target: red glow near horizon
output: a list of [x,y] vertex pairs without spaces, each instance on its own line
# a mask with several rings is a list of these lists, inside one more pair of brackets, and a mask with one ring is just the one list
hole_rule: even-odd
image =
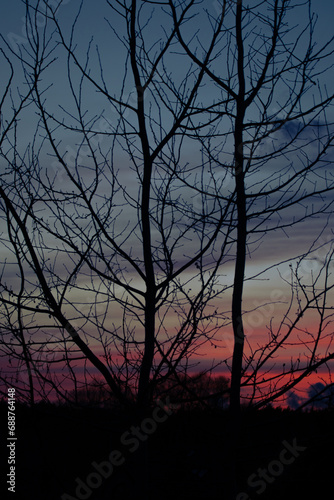
[[[301,356],[300,346],[290,346],[290,348],[285,350],[284,356],[280,355],[278,359],[271,359],[265,366],[261,368],[257,374],[257,381],[261,385],[263,379],[271,379],[275,380],[275,376],[279,377],[279,387],[283,387],[287,383],[291,382],[291,374],[282,375],[284,368],[287,372],[291,366],[291,362],[296,362],[298,358],[302,361],[300,366],[306,367],[305,351]],[[207,345],[202,347],[189,370],[189,375],[196,375],[207,370],[213,378],[224,375],[229,381],[230,377],[230,371],[225,363],[217,366],[226,348],[221,347],[217,349],[212,346]],[[276,407],[288,408],[287,397],[293,391],[295,399],[302,404],[307,398],[311,386],[321,382],[324,386],[332,383],[329,364],[320,366],[315,372],[311,372],[287,393],[273,401],[273,406]],[[86,363],[82,360],[78,360],[73,367],[76,373],[78,387],[85,387],[85,379],[84,372],[87,367]],[[62,390],[67,390],[69,395],[74,388],[73,383],[65,378],[62,386]],[[257,331],[252,338],[253,343],[256,341],[263,341],[264,331]],[[94,367],[90,367],[88,372],[98,380],[102,380],[98,372]],[[64,373],[64,367],[58,364],[58,368],[54,369],[54,374],[62,377]],[[243,401],[247,402],[250,393],[250,389],[242,388]],[[319,344],[319,349],[325,352],[329,345],[324,338]],[[24,370],[20,370],[20,374],[22,382],[26,382],[27,374]],[[301,371],[296,370],[293,377],[297,379]],[[230,351],[225,357],[230,357],[231,353]],[[57,397],[53,396],[51,400],[55,401]],[[243,380],[247,380],[247,373]],[[101,360],[103,357],[101,351],[100,354]],[[334,365],[334,361],[330,363],[330,365]],[[263,387],[269,387],[267,383]],[[257,399],[256,397],[253,402],[256,403]],[[156,362],[160,362],[157,357]],[[264,396],[266,392],[264,389]]]

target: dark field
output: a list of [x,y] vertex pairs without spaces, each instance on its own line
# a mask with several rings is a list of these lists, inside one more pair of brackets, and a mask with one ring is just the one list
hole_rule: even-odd
[[[227,499],[227,485],[230,477],[231,451],[229,440],[231,428],[227,412],[199,411],[174,411],[165,421],[153,424],[149,414],[142,430],[139,420],[137,430],[134,418],[115,411],[99,409],[78,409],[45,405],[38,405],[33,409],[18,406],[16,410],[16,493],[8,493],[8,498],[18,499],[69,500],[73,499],[112,500],[135,498],[164,499]],[[254,412],[244,412],[240,433],[240,439],[236,450],[237,500],[277,500],[330,498],[326,492],[333,478],[334,410],[318,411],[305,413],[270,409]],[[2,489],[7,490],[5,476],[8,472],[6,440],[7,406],[1,404],[1,455]],[[146,476],[149,493],[142,498],[139,492]],[[114,465],[110,466],[110,455],[113,450]],[[88,477],[91,486],[87,486]]]

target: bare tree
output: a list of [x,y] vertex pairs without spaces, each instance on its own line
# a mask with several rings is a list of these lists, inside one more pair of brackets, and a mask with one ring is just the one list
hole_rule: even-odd
[[[212,82],[212,98],[207,107],[207,113],[214,125],[209,134],[194,127],[192,132],[194,140],[202,142],[203,148],[211,162],[233,173],[233,187],[226,196],[226,190],[217,195],[221,200],[232,199],[235,209],[235,266],[231,314],[234,337],[233,358],[231,372],[231,408],[236,415],[240,410],[240,392],[244,375],[247,381],[256,380],[254,387],[259,388],[257,376],[264,360],[269,361],[276,351],[276,341],[283,328],[271,333],[268,344],[257,349],[251,346],[244,359],[245,331],[244,324],[247,310],[242,306],[244,283],[249,279],[260,279],[261,271],[253,275],[246,273],[247,255],[257,254],[254,249],[277,233],[288,236],[297,225],[322,215],[324,226],[333,202],[333,181],[328,169],[332,163],[333,123],[328,112],[334,97],[326,91],[326,71],[331,68],[330,61],[333,54],[333,37],[321,46],[315,41],[316,17],[312,12],[310,0],[294,6],[290,1],[261,1],[254,5],[241,1],[223,1],[218,7],[218,17],[208,12],[212,35],[206,47],[216,43],[208,61],[201,30],[192,37],[179,28],[177,8],[173,2],[169,2],[180,43],[186,56],[203,69]],[[310,309],[320,298],[325,302],[332,285],[328,281],[332,255],[330,250],[323,270],[327,277],[318,290],[319,276],[313,276],[313,298],[306,298],[305,308]],[[314,351],[309,360],[298,367],[303,373],[298,380],[329,359],[326,354],[317,359],[318,364],[314,364],[315,356]],[[306,20],[302,28],[293,24],[294,15]],[[299,294],[306,294],[305,286],[296,278]],[[322,314],[319,325],[319,336],[325,335]],[[283,390],[271,393],[270,399],[274,399],[288,388],[288,383]],[[280,260],[287,262],[294,257],[291,252]],[[255,353],[259,356],[257,364],[253,367]],[[263,405],[266,400],[265,391],[261,394]],[[296,326],[296,322],[291,320],[291,332]],[[198,56],[198,46],[204,55]]]
[[[163,4],[156,14],[146,2],[131,1],[106,4],[109,44],[117,44],[121,55],[121,75],[113,85],[109,84],[108,64],[103,60],[110,55],[99,48],[93,53],[92,43],[88,42],[86,51],[78,51],[75,41],[85,3],[81,5],[68,34],[62,26],[60,6],[49,2],[26,3],[27,45],[12,48],[3,37],[5,59],[9,72],[7,90],[19,78],[25,81],[26,94],[4,95],[3,109],[9,113],[8,99],[12,98],[10,119],[2,124],[2,158],[4,169],[0,190],[2,217],[7,226],[3,240],[10,260],[3,259],[1,299],[4,306],[2,353],[14,359],[24,357],[27,368],[38,376],[38,391],[46,397],[51,389],[66,399],[66,391],[86,383],[77,373],[83,363],[86,377],[92,377],[97,370],[105,379],[111,391],[124,404],[129,404],[126,395],[129,388],[137,393],[137,404],[143,409],[151,402],[154,384],[171,373],[186,373],[190,359],[204,343],[212,344],[219,329],[226,319],[209,304],[224,291],[217,285],[220,265],[230,242],[232,204],[216,202],[186,186],[187,167],[188,125],[201,106],[198,95],[205,75],[204,69],[195,67],[191,61],[179,73],[171,61],[178,27],[186,22],[189,6],[184,6],[175,26],[169,14],[159,33],[159,45],[150,32],[157,16],[164,13]],[[66,69],[66,81],[52,82],[52,67],[59,65]],[[25,146],[22,141],[26,119],[32,119],[35,131]],[[87,96],[94,92],[97,96],[96,107],[87,110]],[[29,339],[14,335],[12,343],[8,337],[20,330]],[[200,142],[196,162],[202,164]],[[63,367],[61,376],[55,367]]]
[[[14,45],[2,35],[1,55],[4,69],[2,85],[0,143],[1,164],[0,205],[2,239],[1,268],[1,356],[13,366],[2,367],[1,380],[18,388],[23,399],[33,403],[36,398],[49,399],[51,391],[63,400],[80,399],[83,388],[100,376],[113,397],[128,407],[134,403],[141,416],[158,390],[172,380],[184,400],[207,398],[187,374],[204,346],[218,347],[219,363],[231,370],[230,403],[236,431],[242,401],[259,408],[284,396],[319,367],[329,367],[332,360],[331,296],[332,234],[327,228],[325,245],[315,234],[311,248],[286,251],[275,264],[265,263],[254,271],[246,265],[248,256],[263,259],[264,249],[318,216],[324,224],[332,209],[334,184],[330,170],[333,144],[332,97],[325,84],[333,51],[333,38],[321,46],[315,44],[316,21],[309,0],[296,5],[287,0],[258,1],[255,5],[243,1],[223,0],[209,7],[194,0],[149,2],[136,0],[106,1],[99,13],[108,30],[96,30],[92,39],[85,33],[92,3],[82,1],[70,24],[60,1],[25,1],[25,41]],[[245,286],[263,278],[277,266],[291,296],[279,294],[253,306],[243,304]],[[273,305],[262,321],[268,323],[268,336],[260,345],[245,337],[247,319],[255,311],[262,311]],[[297,348],[301,355],[288,366],[274,361],[287,348]],[[313,258],[321,264],[305,277],[305,261]],[[233,331],[232,353],[219,349]],[[309,330],[305,317],[318,318],[317,331]],[[293,19],[296,14],[306,20],[304,27],[294,26]],[[232,262],[233,281],[225,276]],[[227,390],[224,378],[217,393]],[[325,257],[317,259],[321,248],[326,248]],[[287,308],[280,319],[283,301]]]
[[[203,13],[193,1],[177,4],[170,1],[154,12],[148,2],[111,3],[107,5],[123,24],[108,21],[112,43],[118,43],[125,70],[114,87],[109,85],[104,52],[97,48],[95,59],[90,41],[86,53],[78,51],[74,41],[85,5],[83,3],[68,34],[61,26],[60,4],[39,2],[34,6],[26,3],[27,44],[14,50],[5,39],[2,55],[9,71],[1,106],[7,114],[11,103],[10,119],[2,122],[2,156],[5,167],[1,190],[3,217],[7,225],[6,247],[12,251],[19,279],[13,288],[6,284],[7,262],[3,271],[4,334],[13,334],[20,348],[19,359],[38,370],[37,362],[59,363],[59,354],[64,352],[69,378],[78,383],[71,362],[87,359],[103,374],[112,390],[121,396],[120,385],[138,379],[138,401],[149,401],[150,383],[175,371],[203,339],[210,341],[229,317],[221,308],[208,315],[210,301],[227,289],[233,290],[231,317],[235,341],[232,365],[231,404],[238,412],[242,377],[255,381],[261,365],[272,357],[271,342],[256,351],[260,356],[253,371],[255,351],[251,349],[244,368],[243,286],[245,282],[261,275],[245,275],[246,254],[276,231],[289,232],[296,224],[331,211],[333,182],[327,171],[331,163],[332,125],[327,112],[333,98],[322,84],[328,59],[332,54],[331,41],[317,48],[314,41],[315,20],[309,2],[295,8],[309,14],[303,30],[288,24],[294,10],[288,1],[261,2],[253,7],[241,2],[224,1],[215,13]],[[61,91],[73,107],[56,106],[49,96],[57,90],[45,76],[56,62],[66,63],[67,87]],[[37,109],[36,131],[31,142],[24,148],[18,138],[26,109]],[[228,259],[235,259],[234,285],[222,287],[218,272]],[[165,27],[160,29],[159,50],[149,30],[160,13],[165,15]],[[330,252],[322,270],[327,274],[320,296],[328,298],[329,285]],[[89,345],[89,335],[102,344],[105,364]],[[16,77],[25,81],[26,93],[9,93]],[[86,92],[96,91],[97,104],[92,112],[86,108]],[[179,325],[172,336],[166,322],[171,310]],[[121,322],[113,322],[110,312],[115,303],[120,304]],[[308,310],[317,299],[315,286],[320,280],[313,276],[313,299],[306,300]],[[51,331],[49,340],[34,341],[44,329]],[[305,286],[296,274],[294,286],[305,295]],[[190,147],[197,150],[189,165],[185,152]],[[6,341],[3,350],[15,356],[15,347]],[[112,119],[103,110],[104,100],[113,111]],[[193,37],[193,27],[198,26],[198,15],[203,25]],[[129,165],[136,183],[126,179]],[[188,293],[192,283],[196,283],[197,292]],[[207,49],[201,38],[206,29]],[[175,57],[183,63],[176,71]],[[36,19],[43,15],[43,27]],[[31,280],[29,273],[37,277],[37,283]],[[50,322],[37,322],[50,316]],[[53,387],[61,387],[54,378]]]

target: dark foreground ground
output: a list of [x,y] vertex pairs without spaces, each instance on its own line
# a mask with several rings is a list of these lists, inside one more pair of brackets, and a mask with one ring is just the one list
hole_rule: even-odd
[[[227,485],[231,476],[231,454],[230,443],[231,427],[228,414],[223,412],[175,411],[163,422],[153,422],[149,415],[142,428],[135,426],[132,418],[110,410],[92,409],[74,409],[39,405],[35,410],[17,406],[16,413],[15,471],[16,493],[7,492],[8,498],[34,500],[101,500],[138,499],[143,477],[147,477],[149,492],[145,498],[167,500],[196,499],[227,500]],[[238,446],[236,450],[237,500],[333,499],[334,459],[334,411],[330,410],[305,413],[269,409],[244,414]],[[7,439],[7,407],[1,404],[1,488],[6,494],[6,475],[9,471]],[[115,462],[112,470],[110,464],[111,458]],[[163,421],[163,411],[157,416]]]

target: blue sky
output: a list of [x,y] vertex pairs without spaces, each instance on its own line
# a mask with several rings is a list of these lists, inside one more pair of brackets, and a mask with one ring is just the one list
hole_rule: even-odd
[[[115,87],[115,96],[121,81],[121,70],[125,53],[120,42],[110,29],[104,17],[110,15],[110,9],[102,2],[84,2],[82,13],[76,33],[76,41],[78,45],[78,53],[83,58],[92,35],[94,39],[92,46],[92,60],[97,59],[94,45],[100,43],[102,57],[106,80],[111,89]],[[269,260],[274,259],[274,254],[286,259],[292,252],[298,254],[303,250],[305,244],[320,232],[326,216],[305,222],[291,235],[287,229],[288,238],[280,231],[271,235],[269,242],[263,241],[256,254],[261,259]],[[64,75],[66,68],[64,59],[60,62],[51,67],[45,82],[45,88],[51,80],[54,86],[47,91],[46,96],[49,109],[55,112],[60,121],[65,112],[71,108],[71,98],[68,87],[63,85]],[[24,34],[25,27],[23,2],[16,0],[3,7],[0,24],[2,36],[10,43],[17,40],[24,49],[27,45]],[[319,18],[316,34],[317,43],[322,44],[333,32],[332,23],[334,8],[333,2],[324,0],[313,3],[313,8]],[[95,90],[87,88],[85,99],[90,113],[98,116],[102,111],[107,121],[97,121],[97,126],[101,128],[114,124],[117,117],[109,105],[104,102]],[[80,2],[76,0],[66,0],[59,9],[59,16],[67,34],[77,11]],[[31,123],[36,120],[36,115],[28,110],[23,119],[26,126],[20,129],[22,144],[30,139]],[[183,161],[199,163],[191,143],[188,144],[188,156],[183,156]],[[75,139],[67,136],[64,143],[64,149],[76,153]],[[162,30],[157,21],[153,30],[150,25],[149,37],[153,40],[161,35]],[[213,16],[217,8],[217,2],[207,2],[208,10]],[[269,163],[266,170],[280,168],[278,160]],[[57,162],[45,158],[49,168],[57,170]],[[126,177],[127,166],[122,164],[120,175]],[[131,102],[131,78],[128,89],[125,93]],[[182,73],[183,68],[178,69],[175,62],[173,69],[176,75]],[[331,86],[333,71],[326,76],[327,82]],[[195,18],[193,26],[200,26],[199,22]],[[289,164],[290,159],[284,159],[285,166]],[[129,186],[134,178],[129,174]],[[278,141],[282,141],[282,133],[277,137]],[[119,159],[120,165],[123,160],[120,153]],[[291,217],[299,215],[295,213],[290,213]],[[292,122],[289,127],[295,126]],[[98,142],[104,141],[101,137]],[[44,22],[40,20],[41,27]],[[94,62],[92,68],[96,67]]]

